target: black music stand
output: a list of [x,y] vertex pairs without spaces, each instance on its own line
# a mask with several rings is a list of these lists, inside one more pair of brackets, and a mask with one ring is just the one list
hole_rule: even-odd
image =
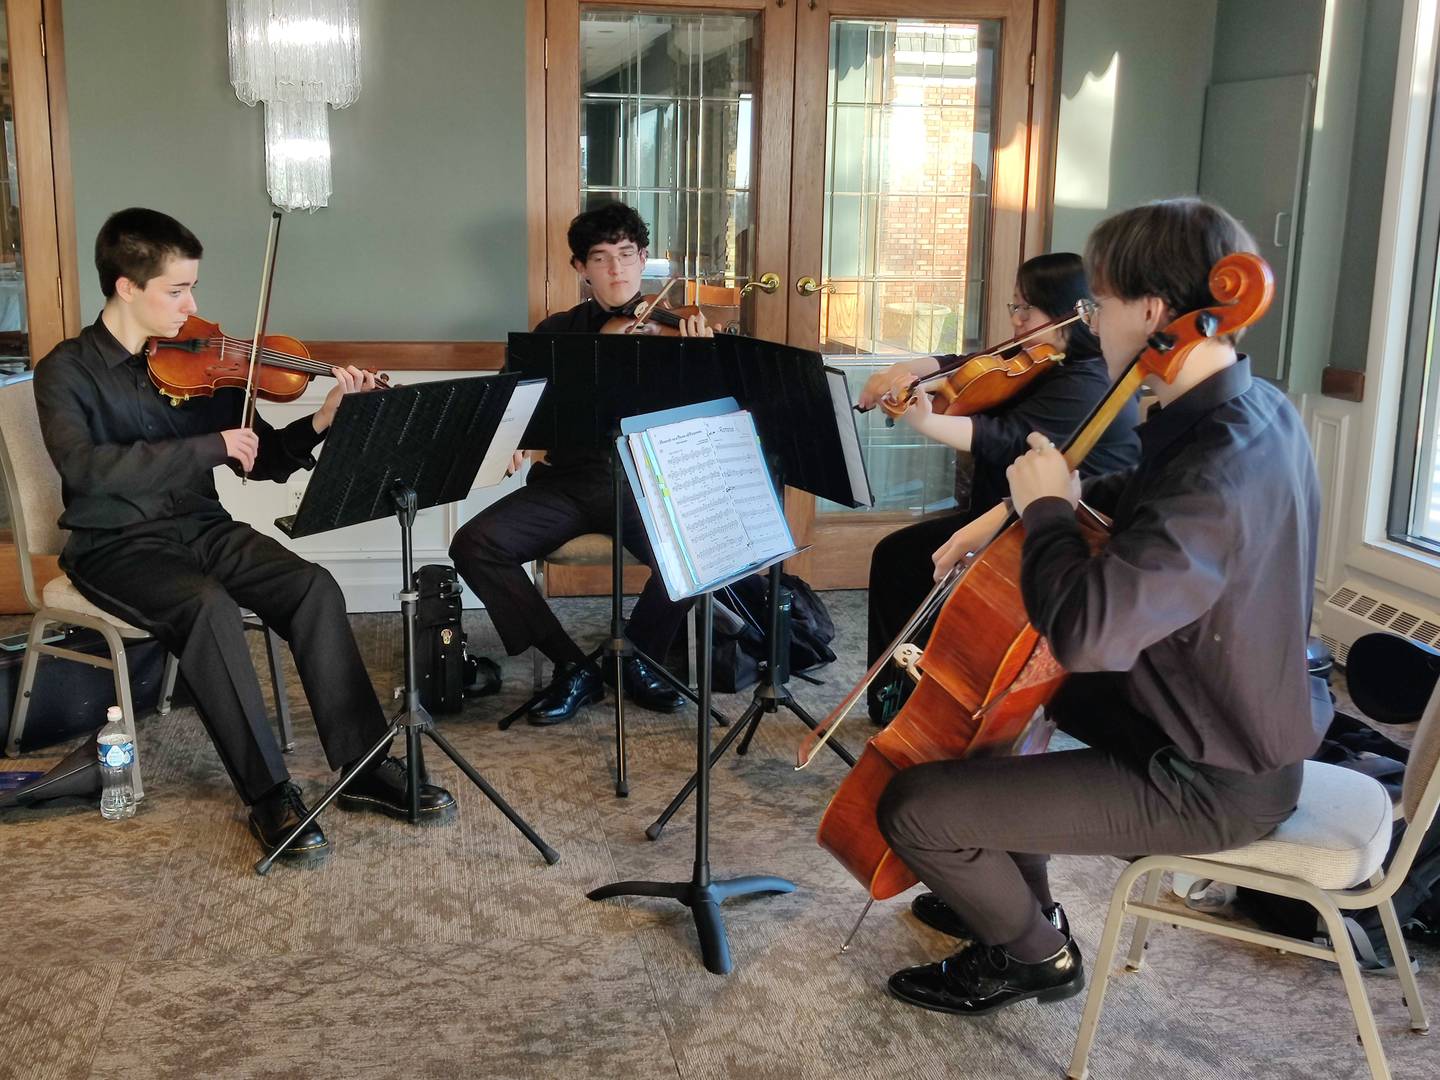
[[[695,857],[691,880],[680,882],[628,880],[601,886],[586,894],[593,901],[626,895],[668,898],[689,906],[695,923],[704,965],[712,973],[727,974],[733,967],[720,905],[727,899],[747,895],[792,893],[797,886],[785,879],[767,875],[748,875],[723,881],[712,881],[708,855],[710,749],[711,649],[713,638],[713,593],[772,565],[776,566],[799,552],[793,548],[758,565],[739,569],[736,574],[689,595],[698,597],[698,710],[696,748],[696,778],[697,801],[695,835]],[[648,516],[645,522],[652,548],[658,549],[661,542]]]
[[411,824],[419,822],[419,785],[424,774],[420,735],[427,735],[552,865],[560,857],[449,742],[434,729],[430,715],[420,703],[415,663],[415,615],[418,596],[414,586],[412,528],[419,509],[463,499],[469,492],[518,379],[510,374],[425,383],[344,396],[327,438],[327,444],[296,515],[275,522],[288,537],[297,538],[395,514],[401,532],[404,657],[403,704],[386,731],[346,775],[342,776],[286,838],[254,866],[264,876],[280,852],[318,817],[362,769],[387,748],[400,729],[405,729]]
[[[506,370],[530,378],[547,378],[551,388],[534,414],[521,444],[528,449],[604,448],[613,453],[621,419],[732,396],[753,417],[763,446],[782,466],[785,483],[852,508],[870,500],[843,373],[825,367],[818,353],[739,335],[693,338],[551,333],[511,333],[508,341]],[[618,463],[613,478],[615,514],[611,639],[590,654],[590,662],[603,653],[619,664],[625,655],[637,654],[677,690],[698,704],[698,696],[654,659],[633,648],[623,634],[622,595],[623,554],[618,543],[624,487]],[[762,712],[775,712],[783,703],[813,729],[815,722],[796,704],[782,677],[775,686],[777,634],[771,633],[769,671],[755,692]],[[616,690],[617,796],[627,795],[623,691]],[[780,565],[771,568],[772,629],[778,617]],[[717,758],[745,728],[736,724],[716,752]],[[500,721],[505,728],[532,705],[533,699]],[[678,798],[682,802],[699,780],[696,775]],[[847,750],[832,741],[832,748],[853,764]],[[715,710],[711,713],[723,727],[729,721]]]

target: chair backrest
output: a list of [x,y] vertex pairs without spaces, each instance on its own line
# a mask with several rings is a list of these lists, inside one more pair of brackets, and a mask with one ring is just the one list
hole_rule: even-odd
[[10,380],[0,387],[0,462],[16,546],[21,557],[21,580],[26,598],[32,609],[39,606],[30,565],[30,557],[37,555],[58,555],[64,546],[65,532],[56,523],[63,509],[60,478],[46,451],[35,406],[32,376],[24,375]]
[[1429,822],[1417,823],[1416,819],[1424,803],[1434,801],[1426,798],[1427,794],[1440,795],[1440,683],[1436,683],[1417,727],[1411,746],[1402,788],[1402,804],[1407,822],[1407,830],[1418,824],[1421,831],[1429,827]]

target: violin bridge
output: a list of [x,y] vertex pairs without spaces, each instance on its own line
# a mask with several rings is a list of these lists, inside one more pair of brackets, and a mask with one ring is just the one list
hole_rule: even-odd
[[841,946],[839,953],[843,954],[848,951],[862,923],[869,912],[875,901],[873,896],[870,896]]

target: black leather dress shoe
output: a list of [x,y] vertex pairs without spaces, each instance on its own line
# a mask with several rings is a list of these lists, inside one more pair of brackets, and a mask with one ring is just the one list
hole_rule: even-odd
[[[935,930],[958,939],[973,940],[975,935],[962,918],[934,893],[927,892],[916,896],[911,905],[912,912],[918,920]],[[1041,908],[1044,916],[1060,933],[1068,938],[1070,934],[1068,922],[1062,907],[1057,901]]]
[[[268,853],[274,850],[285,838],[309,813],[295,784],[286,782],[250,807],[249,826],[252,833]],[[328,848],[328,842],[317,822],[313,822],[279,853],[279,858],[298,859],[313,856]]]
[[601,701],[604,696],[604,687],[599,673],[587,665],[570,663],[557,664],[554,676],[540,699],[529,709],[528,722],[533,725],[551,725],[571,719],[580,708]]
[[[395,757],[388,757],[347,784],[336,801],[341,808],[354,811],[373,810],[393,817],[409,819],[408,772],[405,762]],[[454,797],[444,788],[421,781],[419,787],[419,812],[422,819],[435,817],[456,806]]]
[[905,1002],[925,1009],[967,1016],[981,1016],[1023,1000],[1058,1001],[1078,994],[1085,986],[1081,956],[1073,938],[1067,937],[1064,946],[1049,958],[1031,964],[1009,955],[1003,947],[972,943],[942,962],[900,970],[890,977],[888,987],[892,995]]
[[[647,710],[663,713],[672,713],[683,709],[688,701],[644,661],[638,657],[626,657],[622,664],[624,688],[627,698]],[[604,664],[602,672],[605,683],[614,687],[614,666],[612,661]]]

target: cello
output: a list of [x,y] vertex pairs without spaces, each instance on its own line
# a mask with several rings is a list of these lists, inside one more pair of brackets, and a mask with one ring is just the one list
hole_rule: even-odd
[[[909,699],[886,728],[872,737],[832,798],[820,822],[816,839],[869,891],[862,919],[874,900],[893,897],[917,882],[916,876],[889,848],[879,829],[875,809],[887,785],[900,770],[922,763],[977,755],[1042,751],[1049,738],[1043,710],[1067,676],[1038,631],[1028,623],[1019,586],[1024,529],[1013,511],[994,538],[936,585],[894,645],[897,649],[929,614],[940,607],[934,630],[917,664],[921,675]],[[1202,341],[1241,329],[1261,317],[1274,297],[1273,275],[1265,261],[1250,253],[1233,253],[1216,262],[1208,280],[1216,305],[1180,316],[1153,335],[1062,450],[1069,468],[1074,471],[1146,376],[1173,383],[1190,351]],[[796,769],[806,767],[890,659],[892,648],[874,664],[864,679],[799,747]],[[1076,514],[1093,553],[1103,548],[1108,534],[1103,519],[1081,503]]]

